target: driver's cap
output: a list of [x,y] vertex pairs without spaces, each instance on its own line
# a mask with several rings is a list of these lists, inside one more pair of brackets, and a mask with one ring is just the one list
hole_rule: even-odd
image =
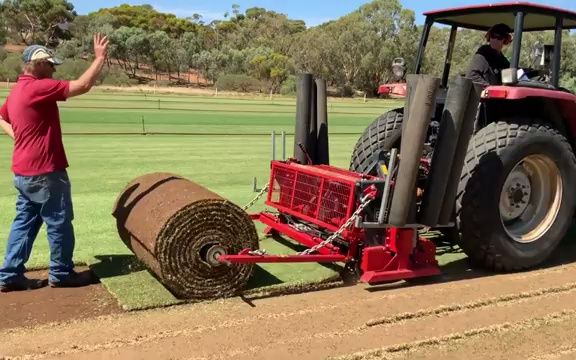
[[490,34],[507,35],[513,33],[513,29],[511,28],[507,25],[503,23],[499,23],[492,26],[488,31]]

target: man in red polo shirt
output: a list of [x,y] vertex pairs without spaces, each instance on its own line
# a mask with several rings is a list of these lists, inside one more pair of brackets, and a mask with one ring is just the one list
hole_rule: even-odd
[[28,260],[35,240],[41,226],[45,223],[50,249],[50,261],[48,281],[52,287],[66,287],[81,286],[90,283],[90,276],[83,276],[74,271],[73,256],[75,241],[74,230],[72,225],[73,213],[70,182],[67,173],[68,163],[62,141],[59,113],[57,102],[86,93],[91,89],[102,69],[107,55],[108,39],[97,33],[94,37],[94,48],[95,58],[91,65],[79,79],[70,81],[52,79],[56,65],[62,64],[48,48],[37,45],[28,46],[23,52],[24,70],[0,110],[0,127],[14,139],[14,150],[12,160],[12,170],[14,174],[14,184],[18,192],[16,204],[16,215],[9,235],[4,262],[0,270],[0,292],[31,289],[43,286],[45,281],[29,279],[25,277],[25,264]]

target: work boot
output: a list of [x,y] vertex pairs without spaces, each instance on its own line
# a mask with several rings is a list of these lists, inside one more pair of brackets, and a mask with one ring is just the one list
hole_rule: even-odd
[[90,271],[86,271],[81,273],[72,272],[68,277],[62,280],[55,282],[50,282],[50,286],[53,288],[65,288],[80,287],[87,286],[94,283],[94,280]]
[[5,284],[0,284],[0,292],[22,291],[38,289],[47,286],[47,280],[29,279],[25,277],[15,281]]

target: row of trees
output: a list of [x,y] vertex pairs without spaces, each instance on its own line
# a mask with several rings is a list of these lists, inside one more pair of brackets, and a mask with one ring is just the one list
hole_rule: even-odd
[[[211,84],[276,92],[294,90],[294,74],[305,71],[323,77],[333,86],[345,92],[357,90],[373,95],[379,84],[391,78],[390,65],[395,57],[405,57],[409,71],[413,67],[421,29],[415,23],[414,12],[401,6],[399,0],[372,0],[347,16],[308,29],[303,21],[291,19],[273,11],[256,7],[242,11],[238,5],[233,5],[223,20],[205,23],[199,14],[184,19],[159,12],[149,5],[130,6],[126,5],[104,9],[85,15],[77,15],[72,4],[66,0],[4,0],[0,8],[0,41],[24,44],[41,43],[54,47],[61,57],[68,59],[70,72],[80,72],[91,52],[92,33],[97,32],[108,34],[111,41],[109,71],[127,83],[140,82],[166,75],[174,82],[187,83],[200,83],[201,78]],[[439,75],[442,71],[449,30],[445,28],[433,28],[425,56],[424,71]],[[483,42],[481,33],[463,30],[459,33],[453,57],[453,74],[463,72],[474,51]],[[573,55],[576,48],[576,38],[567,34],[564,41],[564,58],[562,65],[565,83],[570,84],[576,76],[576,60]],[[529,45],[536,41],[551,42],[552,33],[527,34],[524,38],[523,62],[528,63]],[[14,60],[1,54],[5,59],[0,70],[0,76],[13,73]],[[192,70],[202,76],[190,76]],[[64,76],[74,75],[59,71]]]

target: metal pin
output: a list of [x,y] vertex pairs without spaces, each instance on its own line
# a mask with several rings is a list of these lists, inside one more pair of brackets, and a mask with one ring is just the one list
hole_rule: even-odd
[[282,131],[282,160],[286,160],[286,132],[284,131]]
[[276,136],[275,131],[272,131],[271,135],[272,137],[272,160],[275,160],[276,146],[275,142]]

